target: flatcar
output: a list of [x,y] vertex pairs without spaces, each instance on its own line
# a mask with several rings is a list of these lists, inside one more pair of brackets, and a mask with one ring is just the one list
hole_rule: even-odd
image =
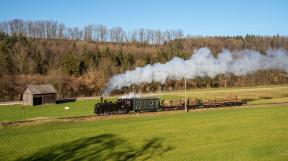
[[232,106],[238,106],[247,105],[247,99],[243,100],[238,99],[236,96],[234,100],[234,98],[226,99],[216,99],[216,98],[213,100],[210,99],[210,100],[203,101],[203,107],[209,108],[210,107],[217,107]]
[[[163,99],[161,102],[161,107],[163,111],[178,110],[185,110],[185,101],[184,99],[174,100],[169,100]],[[192,100],[194,99],[188,98],[186,104],[186,108],[191,109],[193,109],[201,107],[203,104],[202,100],[198,99]]]

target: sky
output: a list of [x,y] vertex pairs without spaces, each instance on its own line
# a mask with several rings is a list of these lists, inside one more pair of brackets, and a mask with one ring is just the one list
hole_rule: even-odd
[[248,34],[267,35],[273,35],[278,34],[288,36],[288,0],[2,0],[0,3],[1,8],[0,13],[0,21],[9,20],[19,18],[26,20],[53,20],[61,22],[70,27],[82,27],[89,24],[103,24],[110,28],[116,26],[120,26],[127,30],[143,28],[166,30],[171,29],[182,29],[185,34],[209,36],[210,35],[244,35]]

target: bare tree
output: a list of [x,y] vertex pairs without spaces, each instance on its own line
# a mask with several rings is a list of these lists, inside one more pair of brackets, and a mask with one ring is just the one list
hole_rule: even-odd
[[23,35],[28,37],[37,38],[45,38],[72,39],[92,41],[98,41],[105,42],[109,41],[114,42],[137,42],[155,44],[161,44],[165,42],[180,38],[184,35],[182,30],[167,30],[163,32],[161,30],[145,29],[143,28],[131,30],[127,32],[121,27],[114,27],[110,29],[103,25],[88,25],[81,29],[74,27],[66,27],[63,23],[59,23],[56,21],[44,20],[46,21],[26,21],[19,19],[12,19],[14,20],[0,22],[0,31],[10,35],[14,33]]
[[65,30],[65,25],[61,23],[58,25],[58,38],[64,38]]
[[144,43],[145,41],[145,30],[142,28],[138,30],[138,34],[139,40],[138,38],[139,42]]
[[109,30],[110,37],[110,40],[113,42],[123,42],[124,40],[124,38],[126,34],[124,30],[120,27],[115,27]]
[[107,30],[106,26],[102,25],[99,25],[95,26],[95,31],[97,35],[97,41],[103,41],[101,42],[106,41],[107,41],[107,37],[108,29]]
[[91,41],[92,39],[93,29],[93,25],[88,25],[84,27],[84,40],[86,40]]
[[51,24],[51,29],[50,33],[52,38],[58,38],[58,22],[54,21],[52,21]]
[[159,45],[160,43],[161,45],[163,40],[162,37],[163,39],[162,32],[159,30],[155,30],[157,31],[154,31],[153,37],[154,35],[155,44]]
[[137,38],[137,30],[131,30],[128,32],[128,36],[127,34],[128,38],[129,42],[130,42],[134,43],[138,41]]
[[82,38],[82,34],[83,34],[81,30],[78,30],[80,29],[76,27],[74,28],[68,28],[67,32],[69,39],[77,40],[81,40]]
[[6,21],[4,21],[0,23],[0,31],[5,33],[8,34],[9,34],[9,23]]
[[154,43],[153,36],[154,33],[152,29],[146,29],[146,33],[145,38],[147,43],[153,44]]

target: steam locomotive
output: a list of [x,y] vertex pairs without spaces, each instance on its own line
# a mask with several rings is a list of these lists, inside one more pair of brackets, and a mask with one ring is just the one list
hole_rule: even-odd
[[228,106],[238,106],[247,105],[247,100],[241,100],[236,97],[232,99],[220,99],[208,100],[204,101],[200,99],[195,99],[195,100],[188,98],[186,102],[186,108],[185,105],[185,101],[184,99],[174,100],[170,100],[162,99],[162,100],[158,97],[148,97],[120,98],[116,100],[118,101],[113,102],[109,102],[106,100],[103,101],[103,97],[101,97],[101,102],[96,104],[94,107],[94,113],[98,115],[120,114],[127,113],[134,111],[134,112],[155,111],[160,111],[181,110],[185,110],[189,111],[190,109],[205,108],[221,107]]

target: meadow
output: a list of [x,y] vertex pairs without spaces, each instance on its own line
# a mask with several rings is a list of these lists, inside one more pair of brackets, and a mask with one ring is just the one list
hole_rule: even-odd
[[[0,106],[0,121],[2,122],[15,121],[35,119],[42,119],[53,118],[66,117],[81,116],[94,115],[93,111],[94,105],[100,101],[99,97],[95,97],[97,98],[86,100],[79,100],[75,102],[60,104],[52,104],[36,106],[12,105]],[[187,98],[193,99],[197,98],[206,100],[209,99],[232,98],[245,99],[249,99],[249,104],[253,104],[269,102],[283,102],[288,101],[288,86],[266,86],[262,87],[258,87],[250,88],[252,87],[240,88],[215,88],[205,89],[187,90]],[[184,91],[173,91],[175,92],[170,92],[147,94],[145,95],[151,95],[159,97],[162,99],[179,99],[184,98]],[[114,97],[104,98],[110,101],[116,100],[117,96],[112,96]],[[69,107],[69,110],[65,110],[64,107]]]
[[[271,87],[246,88],[190,90],[186,93],[191,97],[207,99],[226,97],[248,98],[250,100],[248,106],[211,109],[192,110],[188,113],[181,111],[176,111],[163,113],[159,112],[148,114],[133,114],[129,117],[112,117],[105,119],[59,122],[55,121],[36,124],[1,127],[0,132],[0,160],[66,160],[163,160],[168,161],[181,160],[237,160],[241,161],[246,160],[288,160],[288,104],[288,86],[283,86]],[[53,105],[45,105],[37,107],[26,107],[25,118],[20,105],[4,106],[0,108],[1,122],[40,118],[43,117],[50,118],[91,115],[93,114],[93,106],[98,99],[83,100],[72,103]],[[156,94],[162,98],[179,98],[184,95],[183,91]],[[64,110],[64,106],[70,106],[70,111]]]

